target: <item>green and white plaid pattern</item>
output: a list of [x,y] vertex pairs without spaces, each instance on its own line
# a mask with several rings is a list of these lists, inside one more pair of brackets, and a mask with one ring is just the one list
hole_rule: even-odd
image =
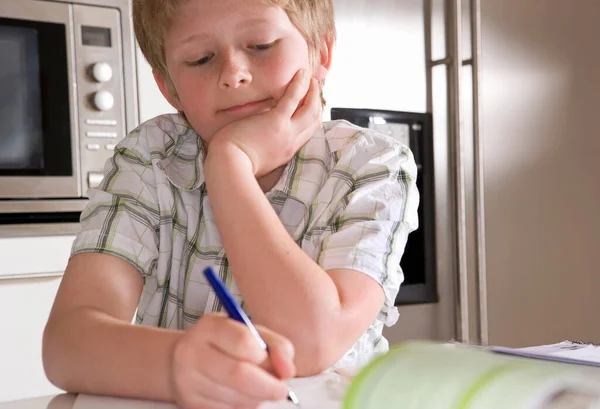
[[[239,302],[244,303],[230,269],[214,220],[203,176],[204,150],[197,133],[177,113],[157,117],[139,126],[118,144],[114,156],[106,163],[104,180],[100,186],[89,191],[90,201],[81,218],[82,228],[73,245],[72,255],[85,252],[106,253],[125,259],[136,267],[145,279],[136,319],[136,323],[175,329],[186,329],[205,313],[218,311],[221,307],[201,273],[206,266],[213,266]],[[410,149],[390,137],[340,121],[327,122],[287,165],[280,180],[266,195],[287,231],[299,246],[324,269],[345,268],[363,272],[379,283],[385,291],[386,301],[377,318],[336,366],[365,364],[375,354],[387,351],[388,344],[381,334],[383,326],[395,323],[398,315],[394,300],[403,278],[399,265],[408,234],[418,227],[417,209],[419,198],[416,183],[416,166]],[[252,246],[252,237],[248,237],[248,245]]]

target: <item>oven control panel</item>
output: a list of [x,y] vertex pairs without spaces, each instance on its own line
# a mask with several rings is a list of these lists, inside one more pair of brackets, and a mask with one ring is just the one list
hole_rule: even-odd
[[86,192],[88,188],[96,186],[100,181],[106,160],[111,157],[118,141],[124,137],[126,131],[124,77],[123,70],[120,12],[116,9],[81,5],[73,5],[73,25],[75,48],[76,89],[79,124],[79,143],[82,192]]

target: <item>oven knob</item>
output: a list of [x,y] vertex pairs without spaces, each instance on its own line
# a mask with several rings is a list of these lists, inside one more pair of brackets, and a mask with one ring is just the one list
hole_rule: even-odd
[[93,77],[96,81],[101,83],[109,81],[112,77],[113,73],[111,66],[107,63],[103,62],[100,62],[93,65],[92,72]]
[[96,108],[101,111],[107,111],[111,109],[114,105],[114,97],[110,92],[106,91],[98,91],[93,98],[93,102]]

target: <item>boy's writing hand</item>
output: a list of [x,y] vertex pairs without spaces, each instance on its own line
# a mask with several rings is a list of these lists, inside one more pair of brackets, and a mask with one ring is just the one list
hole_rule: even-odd
[[266,112],[235,121],[221,128],[213,137],[211,144],[234,147],[242,151],[251,162],[254,175],[258,178],[283,165],[287,164],[291,159],[313,135],[321,125],[322,105],[320,95],[320,87],[316,79],[311,79],[306,71],[299,70],[288,86],[284,94],[275,107]]
[[284,380],[295,375],[293,346],[287,339],[265,328],[256,327],[269,347],[269,354],[261,348],[247,327],[240,323],[219,314],[207,314],[191,327],[175,346],[172,353],[170,376],[172,387],[177,404],[184,408],[222,409],[231,408],[255,408],[262,402],[268,400],[282,400],[286,398],[288,389]]

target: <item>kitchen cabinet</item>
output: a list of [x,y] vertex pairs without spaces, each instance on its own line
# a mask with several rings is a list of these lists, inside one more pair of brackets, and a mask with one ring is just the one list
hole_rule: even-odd
[[0,351],[0,402],[54,394],[60,391],[47,380],[43,369],[41,353],[42,334],[65,268],[74,236],[22,237],[12,236],[14,229],[8,234],[8,228],[1,228],[0,233],[0,297],[0,310],[2,311]]
[[47,380],[43,370],[41,354],[42,333],[61,279],[60,275],[55,277],[28,278],[0,280],[0,295],[2,314],[2,347],[0,351],[0,402],[54,394],[61,392]]

